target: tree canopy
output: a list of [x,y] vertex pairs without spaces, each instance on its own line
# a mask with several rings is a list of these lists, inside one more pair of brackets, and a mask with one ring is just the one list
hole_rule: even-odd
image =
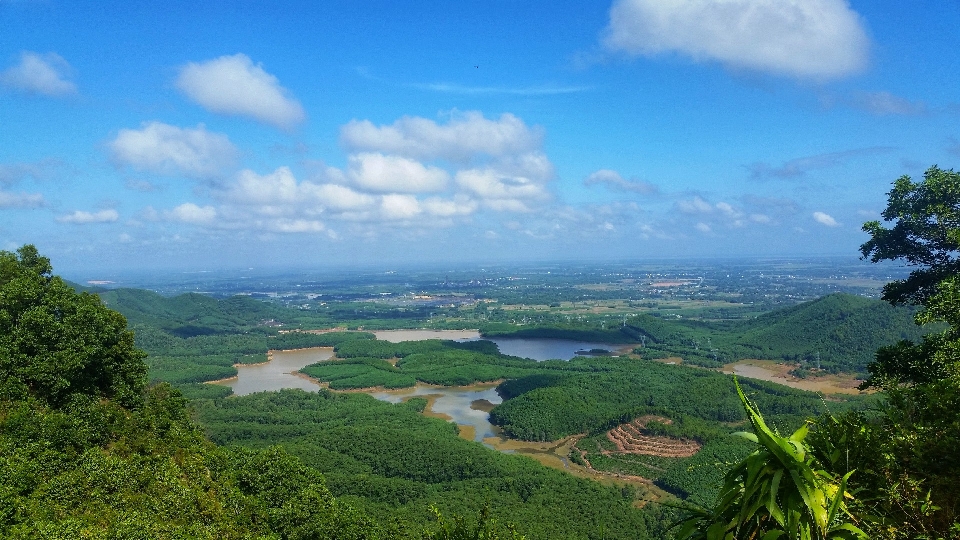
[[14,252],[0,251],[0,397],[8,399],[32,398],[51,406],[59,406],[78,396],[115,399],[127,406],[133,405],[140,400],[146,379],[145,354],[134,346],[134,339],[123,316],[105,307],[97,296],[86,293],[77,293],[59,277],[53,276],[49,259],[40,255],[34,246],[26,245]]
[[925,172],[923,181],[915,182],[907,175],[897,179],[888,195],[888,204],[882,215],[884,222],[894,222],[892,228],[885,228],[878,220],[864,223],[863,230],[872,237],[860,247],[862,256],[872,261],[895,260],[917,267],[906,279],[893,281],[884,286],[882,298],[894,304],[905,303],[922,304],[937,291],[938,284],[948,277],[960,274],[960,173],[932,166]]

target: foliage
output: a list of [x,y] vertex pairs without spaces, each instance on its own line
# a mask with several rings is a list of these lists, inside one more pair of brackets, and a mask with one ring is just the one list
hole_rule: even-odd
[[[503,383],[508,399],[491,411],[491,420],[512,437],[528,440],[555,440],[568,435],[585,432],[592,433],[606,430],[645,414],[656,414],[674,418],[687,416],[712,422],[739,422],[745,419],[737,395],[729,384],[729,377],[716,372],[651,362],[614,358],[578,358],[568,362],[563,371],[540,363],[535,368],[542,373]],[[781,424],[794,425],[822,410],[822,404],[817,395],[755,380],[745,380],[744,385],[755,393],[754,398]],[[676,434],[693,438],[703,438],[702,433],[687,423],[687,429]],[[839,408],[855,405],[860,399],[838,398],[844,400],[837,404]]]
[[887,400],[873,415],[853,414],[822,418],[812,441],[822,460],[836,475],[857,469],[850,486],[858,491],[858,506],[853,509],[865,518],[863,527],[876,539],[960,537],[960,469],[955,458],[955,450],[960,443],[960,370],[960,286],[957,255],[960,243],[960,174],[933,167],[926,172],[923,181],[915,183],[908,177],[899,178],[890,192],[883,220],[896,222],[888,230],[878,222],[866,222],[864,229],[872,238],[861,246],[861,253],[873,261],[902,260],[915,268],[907,279],[892,282],[884,288],[884,298],[893,304],[914,303],[923,306],[915,318],[918,324],[938,323],[946,329],[923,336],[919,342],[904,340],[878,350],[866,385],[886,390]]
[[86,293],[78,294],[61,279],[53,275],[49,259],[41,257],[34,246],[25,245],[15,253],[0,251],[0,398],[21,400],[30,398],[52,406],[63,405],[75,398],[88,397],[115,399],[126,405],[136,405],[145,383],[146,369],[142,361],[144,354],[134,347],[133,334],[126,329],[126,321],[121,315],[106,308],[96,296]]
[[782,437],[768,427],[755,404],[751,403],[737,384],[737,392],[753,428],[753,433],[742,434],[759,445],[759,449],[734,467],[727,474],[718,501],[712,509],[698,511],[684,522],[677,536],[682,539],[773,539],[782,537],[792,540],[814,540],[835,538],[866,539],[867,535],[855,525],[855,520],[848,510],[845,499],[850,497],[845,488],[852,471],[838,479],[829,473],[819,469],[813,453],[805,442],[809,427],[806,423],[789,437]]
[[927,300],[937,292],[938,285],[947,278],[960,274],[960,173],[934,166],[925,171],[923,182],[914,182],[908,175],[897,179],[888,195],[888,206],[881,214],[885,222],[895,221],[893,228],[884,228],[879,221],[866,222],[862,229],[872,237],[859,248],[863,256],[874,262],[886,260],[900,260],[915,268],[907,279],[892,281],[884,287],[883,299],[895,304],[904,303],[926,304]]
[[366,394],[286,390],[196,403],[198,415],[210,436],[221,444],[257,449],[277,444],[323,472],[333,493],[350,501],[385,523],[398,519],[428,531],[437,524],[429,508],[432,504],[446,516],[471,516],[487,507],[496,533],[509,538],[508,524],[515,524],[517,532],[531,538],[590,538],[603,523],[608,538],[658,538],[665,521],[660,509],[638,510],[631,507],[633,496],[625,497],[621,491],[544,467],[525,457],[500,453],[459,437],[454,424],[418,414],[415,408],[378,401]]

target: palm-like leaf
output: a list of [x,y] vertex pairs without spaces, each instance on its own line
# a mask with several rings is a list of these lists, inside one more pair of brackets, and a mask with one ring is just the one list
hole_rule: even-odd
[[851,497],[846,491],[846,484],[851,472],[840,479],[816,467],[815,459],[804,441],[809,431],[809,423],[801,427],[789,437],[782,437],[768,427],[756,406],[744,394],[734,378],[737,390],[754,432],[738,434],[758,443],[758,450],[733,467],[727,474],[716,505],[713,509],[694,509],[680,527],[677,537],[683,540],[798,540],[867,539],[866,534],[855,525],[853,516],[848,512],[844,499]]

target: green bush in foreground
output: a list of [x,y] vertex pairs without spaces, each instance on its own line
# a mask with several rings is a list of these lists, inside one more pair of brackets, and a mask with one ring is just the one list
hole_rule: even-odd
[[726,475],[718,502],[712,509],[696,511],[681,527],[678,537],[684,540],[770,539],[809,540],[848,539],[867,540],[868,536],[855,525],[856,520],[847,508],[846,498],[851,498],[846,489],[851,472],[839,479],[820,468],[810,448],[804,441],[810,425],[804,425],[789,437],[782,437],[768,428],[756,406],[749,401],[737,384],[737,391],[753,427],[753,433],[743,433],[746,437],[758,443],[759,449],[731,469]]

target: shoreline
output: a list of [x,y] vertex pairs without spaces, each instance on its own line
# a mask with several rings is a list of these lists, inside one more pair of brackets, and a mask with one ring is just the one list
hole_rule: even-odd
[[857,387],[863,381],[850,375],[836,374],[826,374],[803,379],[788,374],[794,365],[778,363],[772,360],[750,359],[742,359],[738,361],[726,364],[717,371],[724,373],[784,385],[795,389],[826,394],[837,394],[858,395],[862,393]]

